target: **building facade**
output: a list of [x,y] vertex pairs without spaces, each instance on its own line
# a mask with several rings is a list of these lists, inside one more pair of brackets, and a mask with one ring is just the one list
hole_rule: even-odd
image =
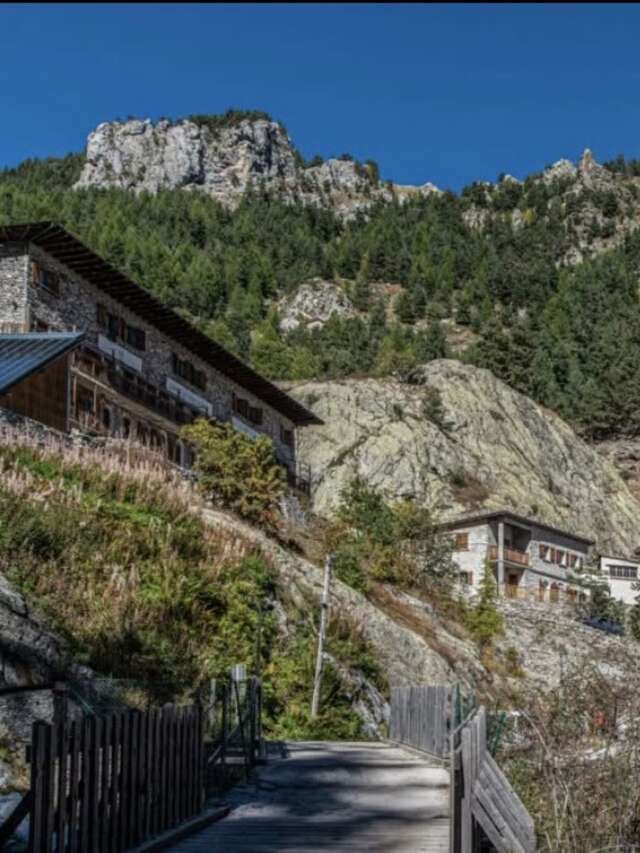
[[600,568],[603,579],[607,581],[612,598],[619,600],[629,605],[633,604],[640,591],[634,588],[639,581],[640,562],[633,559],[623,558],[601,555],[600,560]]
[[591,540],[507,511],[485,513],[453,521],[442,525],[442,529],[452,536],[454,561],[458,565],[463,583],[475,588],[479,587],[485,564],[491,566],[500,589],[506,594],[516,597],[522,592],[552,599],[563,591],[573,594],[580,590],[574,575],[584,567],[594,544]]
[[252,437],[264,434],[272,439],[278,460],[295,476],[299,469],[296,453],[296,429],[309,423],[321,423],[316,416],[115,269],[63,229],[49,222],[0,229],[0,330],[4,332],[30,332],[83,331],[85,340],[72,358],[70,377],[70,425],[85,430],[133,439],[164,452],[176,464],[189,465],[189,451],[179,439],[180,426],[202,416],[229,423]]

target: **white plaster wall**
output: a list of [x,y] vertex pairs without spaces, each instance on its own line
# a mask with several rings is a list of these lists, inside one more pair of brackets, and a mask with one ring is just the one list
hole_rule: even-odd
[[612,597],[617,600],[621,600],[626,604],[634,604],[639,591],[633,589],[634,579],[609,578],[609,567],[622,565],[627,566],[634,566],[640,569],[640,562],[622,558],[617,558],[602,556],[600,562],[600,567],[603,574],[607,579]]
[[471,572],[473,576],[473,588],[478,587],[481,579],[488,548],[490,544],[495,544],[488,524],[457,528],[449,534],[453,537],[458,533],[468,533],[468,550],[453,550],[453,559],[460,571]]

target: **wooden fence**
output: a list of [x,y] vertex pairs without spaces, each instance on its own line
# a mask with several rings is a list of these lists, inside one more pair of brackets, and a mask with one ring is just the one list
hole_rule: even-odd
[[445,686],[408,686],[391,688],[389,740],[422,750],[436,756],[446,758],[449,753],[449,733],[451,728],[452,706],[452,689]]
[[483,834],[498,853],[535,853],[536,847],[535,831],[533,821],[504,774],[490,754],[487,748],[486,722],[486,710],[482,707],[473,712],[452,731],[450,741],[452,786],[451,807],[452,853],[470,853],[479,849],[480,841]]
[[177,825],[202,811],[204,801],[202,716],[199,708],[166,708],[145,712],[127,711],[106,716],[88,716],[69,723],[48,724],[40,722],[34,724],[31,754],[30,824],[29,853],[68,853],[92,850],[124,851]]
[[0,828],[0,850],[23,820],[29,815],[29,853],[83,853],[90,850],[119,853],[179,824],[202,811],[204,800],[203,726],[201,710],[195,707],[180,709],[166,707],[160,710],[119,712],[105,716],[87,716],[70,722],[34,723],[30,752],[31,788]]

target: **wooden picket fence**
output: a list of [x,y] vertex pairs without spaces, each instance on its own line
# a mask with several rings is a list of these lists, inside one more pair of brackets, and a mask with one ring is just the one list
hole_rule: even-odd
[[498,853],[535,853],[536,841],[534,824],[529,814],[510,784],[508,780],[487,749],[487,723],[485,708],[476,709],[451,732],[451,766],[452,786],[451,807],[452,853],[470,853],[479,849],[483,834]]
[[445,686],[431,686],[421,685],[395,687],[391,689],[389,739],[394,742],[422,750],[436,756],[444,758],[449,755],[449,733],[451,725],[452,703],[452,688]]
[[80,853],[91,850],[119,853],[176,826],[201,812],[204,804],[204,761],[202,713],[198,707],[178,708],[167,707],[143,712],[129,710],[102,717],[92,715],[70,722],[34,723],[31,753],[31,788],[21,806],[30,816],[29,853]]

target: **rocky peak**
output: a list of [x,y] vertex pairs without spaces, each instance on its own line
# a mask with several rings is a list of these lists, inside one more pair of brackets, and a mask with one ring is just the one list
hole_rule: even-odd
[[575,178],[577,171],[576,167],[569,159],[560,159],[544,170],[542,178],[545,183],[550,183],[557,179],[568,178]]
[[175,121],[161,120],[156,123],[136,119],[101,123],[88,137],[85,166],[75,187],[115,188],[154,193],[164,189],[201,190],[230,208],[236,207],[246,191],[264,189],[284,200],[331,208],[346,219],[380,200],[390,200],[395,196],[401,201],[413,194],[429,194],[440,191],[430,183],[417,187],[383,183],[365,166],[350,158],[331,158],[319,164],[305,165],[282,125],[261,113],[251,114],[229,113],[224,116],[207,116]]

